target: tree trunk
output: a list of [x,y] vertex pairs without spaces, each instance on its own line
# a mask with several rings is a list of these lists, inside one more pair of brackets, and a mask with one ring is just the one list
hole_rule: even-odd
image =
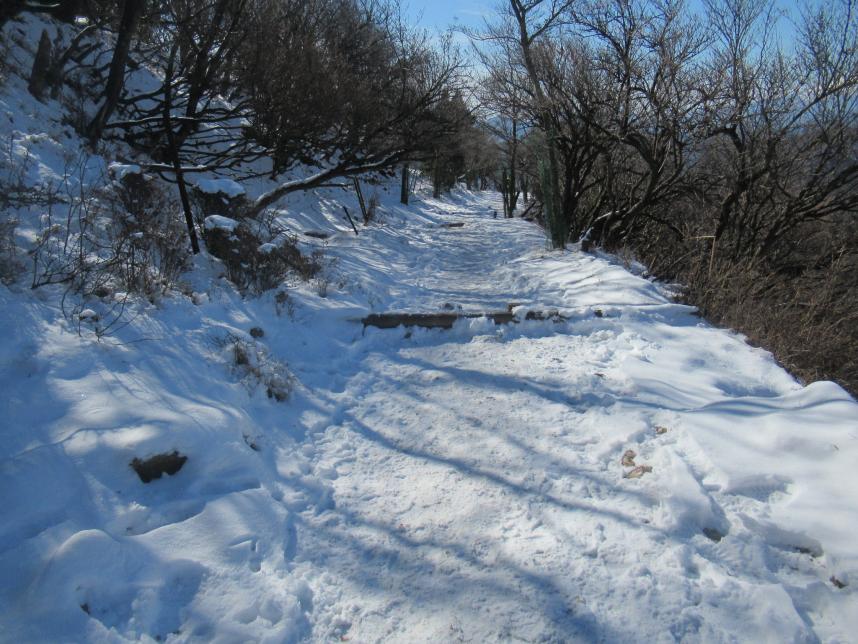
[[513,218],[517,203],[518,195],[516,175],[517,155],[517,119],[512,119],[512,137],[509,180],[509,184],[508,188],[509,192],[509,217]]
[[356,176],[352,178],[359,205],[364,223],[365,226],[369,220],[366,204],[363,195],[359,179]]
[[523,60],[536,100],[538,109],[537,120],[546,137],[547,153],[546,166],[542,174],[543,189],[550,234],[553,248],[564,248],[568,233],[566,217],[559,199],[559,185],[560,173],[555,146],[556,131],[554,127],[550,109],[550,103],[542,88],[531,48],[532,38],[528,30],[527,13],[533,8],[531,3],[524,3],[520,0],[510,0],[512,10],[519,29],[519,42],[521,47]]
[[198,254],[200,249],[183,174],[178,143],[173,128],[171,119],[173,68],[176,51],[176,46],[174,45],[169,57],[164,83],[164,108],[163,112],[164,126],[167,136],[170,155],[179,191],[193,253]]
[[101,138],[105,124],[112,114],[118,103],[124,83],[125,69],[132,39],[136,30],[138,20],[143,11],[145,0],[124,0],[122,14],[119,31],[111,62],[108,79],[104,91],[104,102],[88,127],[88,136],[92,144],[96,143]]
[[409,201],[409,164],[405,162],[402,166],[400,201],[403,205],[408,205]]
[[509,185],[507,169],[503,167],[502,171],[501,184],[501,189],[504,219],[509,217],[509,195],[508,193]]
[[43,99],[44,91],[46,86],[49,70],[51,66],[51,52],[52,48],[50,38],[46,30],[42,30],[37,51],[32,68],[28,85],[28,89],[31,95],[40,101]]

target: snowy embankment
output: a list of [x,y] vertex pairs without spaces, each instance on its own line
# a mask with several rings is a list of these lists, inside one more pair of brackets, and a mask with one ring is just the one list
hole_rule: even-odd
[[[86,301],[91,314],[63,315],[60,287],[0,286],[0,608],[0,641],[507,641],[851,641],[858,630],[858,468],[858,404],[831,382],[801,387],[763,351],[750,347],[737,335],[712,327],[609,257],[546,251],[542,232],[525,221],[492,219],[498,195],[461,193],[440,201],[418,197],[408,209],[381,190],[380,221],[355,234],[341,216],[343,202],[356,212],[354,196],[332,189],[289,198],[278,214],[307,250],[324,251],[326,269],[313,283],[292,283],[286,297],[242,298],[222,276],[222,264],[203,253],[184,276],[181,290],[156,303],[130,302],[121,324],[99,340],[94,332],[110,303]],[[0,97],[0,133],[29,186],[60,180],[72,165],[81,183],[105,181],[117,156],[76,157],[83,146],[55,103],[33,102],[19,78],[11,77]],[[356,320],[370,311],[504,310],[513,303],[519,312],[557,310],[565,319],[496,326],[483,319],[460,322],[450,331],[364,329]],[[174,451],[188,458],[178,472],[144,483],[130,463]],[[242,342],[256,371],[278,375],[291,397],[278,403],[251,370],[236,368],[236,342]],[[17,242],[27,248],[39,233],[40,209],[22,207]],[[237,189],[220,178],[202,186],[205,190]],[[127,162],[112,173],[139,171]]]

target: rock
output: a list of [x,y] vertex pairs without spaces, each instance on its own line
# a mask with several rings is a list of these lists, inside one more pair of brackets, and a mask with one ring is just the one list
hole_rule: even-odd
[[630,467],[635,467],[635,462],[636,452],[630,449],[623,454],[621,462],[623,466]]
[[265,334],[264,330],[260,327],[252,327],[249,332],[251,336],[256,339],[262,338]]
[[705,536],[714,542],[720,542],[724,536],[718,529],[709,527],[705,527],[701,530]]
[[155,479],[159,479],[165,473],[171,476],[177,473],[188,459],[186,455],[181,455],[177,450],[170,453],[165,453],[156,455],[144,460],[135,457],[130,464],[140,478],[143,483],[148,483]]

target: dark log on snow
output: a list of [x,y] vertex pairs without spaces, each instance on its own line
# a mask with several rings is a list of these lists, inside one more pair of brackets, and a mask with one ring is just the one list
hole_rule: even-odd
[[[381,313],[368,315],[361,320],[364,327],[371,326],[384,329],[391,329],[401,326],[410,327],[437,328],[450,329],[459,319],[476,319],[485,317],[497,325],[521,322],[522,318],[516,316],[510,311],[494,311],[488,312],[391,313]],[[568,319],[554,311],[543,312],[539,311],[529,311],[524,315],[523,320],[552,320],[556,323]]]

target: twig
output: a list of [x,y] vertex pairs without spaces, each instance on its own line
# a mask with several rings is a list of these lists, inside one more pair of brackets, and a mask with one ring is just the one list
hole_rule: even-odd
[[349,212],[346,206],[344,204],[343,208],[345,212],[346,216],[354,231],[357,237],[358,233],[358,230],[352,218],[351,217]]

